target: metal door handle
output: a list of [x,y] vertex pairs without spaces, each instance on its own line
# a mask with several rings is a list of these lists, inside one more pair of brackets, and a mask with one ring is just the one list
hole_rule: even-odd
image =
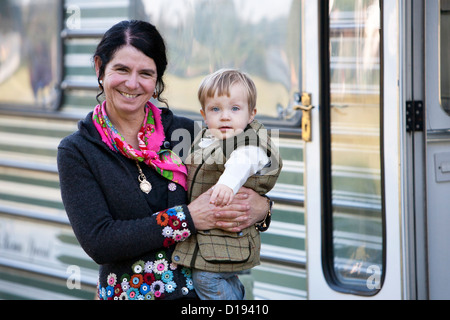
[[298,105],[294,106],[294,110],[301,110],[302,112],[302,138],[305,142],[309,142],[312,141],[311,132],[311,110],[315,107],[311,105],[311,94],[307,93],[303,93],[301,99],[301,105]]

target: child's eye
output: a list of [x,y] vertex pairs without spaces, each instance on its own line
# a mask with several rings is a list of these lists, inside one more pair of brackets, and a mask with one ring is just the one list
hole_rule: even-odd
[[233,106],[232,109],[232,111],[239,111],[240,110],[239,106]]
[[216,112],[220,111],[219,110],[219,108],[217,107],[211,107],[211,111]]

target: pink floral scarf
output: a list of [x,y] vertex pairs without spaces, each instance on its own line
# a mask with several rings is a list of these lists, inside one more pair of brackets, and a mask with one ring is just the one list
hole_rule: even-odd
[[145,108],[146,113],[143,125],[138,134],[139,147],[140,151],[135,149],[125,141],[123,137],[117,130],[110,121],[106,112],[106,100],[101,106],[97,105],[93,113],[93,122],[103,141],[112,150],[118,152],[131,159],[142,162],[155,169],[160,175],[169,180],[179,184],[187,191],[187,170],[181,159],[172,150],[162,150],[161,146],[165,139],[164,130],[161,119],[161,110],[156,107],[152,103],[148,102]]

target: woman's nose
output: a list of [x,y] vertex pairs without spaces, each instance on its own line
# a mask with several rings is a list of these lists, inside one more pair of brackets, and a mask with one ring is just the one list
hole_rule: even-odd
[[138,77],[136,75],[130,74],[125,84],[127,87],[128,88],[132,90],[137,89],[139,85]]

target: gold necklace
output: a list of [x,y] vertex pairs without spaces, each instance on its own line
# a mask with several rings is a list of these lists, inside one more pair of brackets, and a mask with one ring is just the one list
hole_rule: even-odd
[[138,181],[140,182],[140,187],[141,191],[147,194],[152,190],[152,185],[147,181],[146,177],[143,172],[140,166],[138,161],[136,161],[136,164],[139,171]]

